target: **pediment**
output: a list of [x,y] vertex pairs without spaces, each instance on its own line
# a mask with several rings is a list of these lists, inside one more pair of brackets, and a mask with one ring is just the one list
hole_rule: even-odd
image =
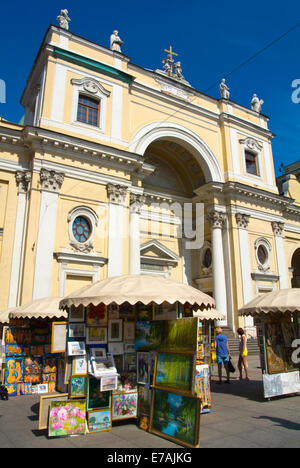
[[159,242],[155,240],[151,240],[141,246],[140,251],[141,258],[145,258],[146,257],[149,259],[154,259],[152,260],[158,259],[162,261],[169,262],[176,262],[176,264],[179,260],[179,257],[173,252],[165,246]]

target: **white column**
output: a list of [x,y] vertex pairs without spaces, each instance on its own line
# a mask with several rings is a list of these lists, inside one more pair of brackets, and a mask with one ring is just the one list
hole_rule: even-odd
[[49,171],[45,169],[41,169],[40,175],[42,187],[41,203],[40,208],[39,227],[37,241],[34,279],[33,294],[33,300],[51,296],[52,290],[53,253],[54,252],[56,228],[57,217],[58,193],[64,179],[64,175],[53,171]]
[[124,211],[123,204],[125,201],[127,187],[113,184],[107,184],[107,190],[109,198],[109,208],[108,231],[108,277],[119,276],[123,274],[123,249]]
[[279,277],[280,289],[287,289],[288,287],[287,275],[287,271],[284,250],[283,238],[282,236],[284,228],[284,223],[278,222],[272,222],[272,225],[275,238],[276,249],[277,259],[278,273]]
[[226,219],[223,213],[217,211],[213,211],[209,213],[207,218],[210,223],[212,228],[213,268],[214,292],[214,297],[216,304],[216,309],[226,317],[224,321],[217,322],[222,326],[227,326],[227,299],[226,284],[225,273],[224,258],[223,245],[222,230]]
[[190,241],[188,238],[188,240],[183,237],[182,237],[181,241],[182,259],[182,267],[183,277],[182,279],[184,284],[192,285],[192,259],[191,254],[192,256],[192,250],[186,248],[186,243]]
[[15,228],[12,262],[8,307],[15,307],[19,305],[20,287],[23,259],[23,252],[26,224],[28,197],[28,185],[31,180],[31,172],[27,171],[16,171],[16,180],[18,188],[18,201]]
[[145,202],[145,198],[143,195],[135,194],[130,193],[130,213],[129,236],[129,273],[132,274],[140,274],[140,215],[142,206]]
[[[249,246],[249,238],[247,228],[250,220],[250,216],[243,213],[236,213],[236,219],[239,236],[240,257],[241,271],[242,275],[243,295],[243,300],[245,305],[252,300],[253,296],[252,288],[251,269],[251,264]],[[252,335],[255,333],[254,326],[253,317],[245,317],[245,326],[246,332]]]

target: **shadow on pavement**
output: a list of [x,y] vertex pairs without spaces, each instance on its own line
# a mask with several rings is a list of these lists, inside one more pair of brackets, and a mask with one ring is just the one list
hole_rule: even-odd
[[259,420],[266,419],[264,420],[269,420],[275,423],[279,423],[278,424],[274,424],[279,427],[283,427],[287,429],[292,430],[300,431],[300,424],[296,423],[280,418],[271,417],[267,416],[261,416],[257,417],[253,417],[253,419]]
[[247,399],[253,401],[262,403],[266,401],[264,398],[263,386],[262,381],[250,380],[251,381],[241,380],[231,380],[229,385],[224,382],[220,385],[217,380],[211,381],[211,387],[212,393],[219,394],[228,394],[236,396]]

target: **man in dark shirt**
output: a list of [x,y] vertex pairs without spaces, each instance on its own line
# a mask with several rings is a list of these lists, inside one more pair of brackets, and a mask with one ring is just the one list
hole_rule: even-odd
[[226,383],[230,384],[230,375],[228,363],[229,363],[230,355],[230,351],[227,337],[226,336],[222,334],[222,329],[220,328],[216,328],[215,346],[216,350],[218,366],[219,380],[219,384],[222,384],[222,365],[223,363],[226,371],[227,377]]

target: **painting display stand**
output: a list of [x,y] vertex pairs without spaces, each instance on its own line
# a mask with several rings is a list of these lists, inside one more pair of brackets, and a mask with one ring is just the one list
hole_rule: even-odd
[[[42,400],[40,405],[41,421],[45,421],[45,411],[48,411],[48,437],[109,431],[121,420],[135,419],[140,429],[154,433],[187,447],[199,447],[200,413],[210,408],[209,369],[210,353],[208,336],[204,335],[204,329],[197,318],[178,318],[180,308],[177,304],[171,305],[167,303],[145,305],[138,302],[135,306],[125,303],[119,306],[115,304],[70,308],[68,312],[68,320],[66,338],[66,358],[67,364],[63,382],[68,382],[67,391],[61,400],[57,397]],[[82,423],[84,418],[86,422],[86,428]]]
[[42,394],[55,393],[57,382],[59,354],[53,352],[51,347],[52,327],[52,320],[47,319],[11,319],[9,325],[3,327],[2,342],[2,346],[5,362],[4,369],[3,382],[8,391],[9,397],[40,393]]
[[287,313],[285,314],[263,314],[254,317],[254,322],[257,328],[258,344],[259,344],[261,365],[263,376],[264,398],[269,399],[275,397],[292,394],[300,392],[300,379],[299,374],[300,364],[296,358],[296,349],[292,346],[295,339],[300,339],[299,330],[299,315]]

